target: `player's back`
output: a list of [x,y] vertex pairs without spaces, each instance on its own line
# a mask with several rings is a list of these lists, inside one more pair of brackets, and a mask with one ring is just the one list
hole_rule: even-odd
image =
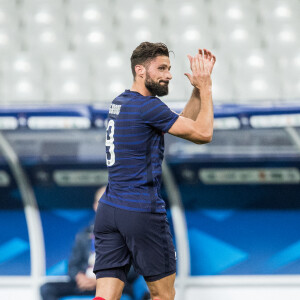
[[136,92],[127,90],[112,101],[109,111],[108,122],[106,135],[106,149],[107,163],[109,174],[109,181],[107,189],[101,201],[110,205],[128,210],[139,211],[165,212],[165,204],[160,195],[161,175],[161,165],[163,157],[164,147],[164,143],[163,132],[167,132],[176,120],[178,116],[169,109],[162,101],[155,97],[149,96],[144,96]]

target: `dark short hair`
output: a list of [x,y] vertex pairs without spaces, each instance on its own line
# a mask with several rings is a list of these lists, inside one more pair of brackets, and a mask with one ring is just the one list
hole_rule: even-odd
[[151,60],[158,56],[165,56],[169,57],[169,51],[167,47],[164,43],[160,43],[142,42],[133,52],[131,56],[131,68],[134,79],[136,75],[135,68],[136,65],[144,65],[144,66]]

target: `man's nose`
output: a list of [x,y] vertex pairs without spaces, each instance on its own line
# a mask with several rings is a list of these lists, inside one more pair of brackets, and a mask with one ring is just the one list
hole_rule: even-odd
[[170,71],[168,71],[167,76],[168,80],[171,80],[172,79],[172,75]]

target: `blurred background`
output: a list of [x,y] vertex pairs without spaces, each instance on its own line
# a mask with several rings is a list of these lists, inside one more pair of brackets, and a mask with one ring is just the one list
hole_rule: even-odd
[[[66,280],[69,256],[76,233],[90,222],[93,217],[92,204],[96,190],[107,182],[105,159],[105,126],[109,104],[113,98],[131,86],[130,56],[135,47],[142,41],[164,42],[170,50],[172,80],[169,95],[161,99],[179,113],[189,98],[192,88],[184,73],[189,71],[187,54],[195,55],[198,48],[210,49],[218,58],[213,73],[213,97],[215,108],[215,130],[213,142],[207,145],[199,146],[166,135],[163,194],[168,203],[168,214],[178,254],[177,299],[273,299],[300,299],[300,86],[300,0],[75,0],[0,0],[0,226],[0,299],[17,299],[40,300],[39,287],[45,282]],[[141,285],[136,284],[134,300],[138,300]],[[72,296],[63,299],[92,299]]]

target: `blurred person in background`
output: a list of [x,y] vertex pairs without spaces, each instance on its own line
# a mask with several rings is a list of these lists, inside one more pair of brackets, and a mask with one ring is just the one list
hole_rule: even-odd
[[[93,270],[95,259],[94,238],[93,231],[93,225],[91,224],[77,234],[75,240],[69,260],[68,271],[69,281],[65,282],[48,282],[41,286],[40,291],[43,300],[58,300],[60,297],[78,295],[82,296],[87,295],[94,296],[96,289],[96,278],[93,272]],[[131,269],[129,274],[127,283],[124,289],[124,294],[127,295],[126,300],[130,300],[133,299],[133,292],[132,283],[140,276]],[[104,186],[96,191],[93,206],[94,211],[97,212],[98,202],[104,192],[106,187]],[[143,299],[148,299],[149,294],[145,287],[142,295]]]
[[181,115],[176,114],[156,96],[163,96],[168,94],[168,86],[171,79],[169,53],[167,46],[162,43],[142,42],[133,52],[131,58],[131,66],[134,81],[131,90],[127,90],[114,99],[109,109],[108,122],[106,136],[106,158],[109,174],[109,181],[105,192],[100,199],[94,225],[96,258],[94,270],[97,279],[96,296],[93,300],[117,300],[121,298],[128,271],[133,264],[135,271],[144,276],[151,294],[151,299],[173,300],[175,296],[176,254],[166,214],[165,203],[160,194],[161,178],[162,172],[161,168],[164,150],[164,134],[168,133],[188,140],[200,145],[211,142],[213,131],[213,113],[211,73],[216,59],[207,49],[200,49],[194,57],[188,56],[192,73],[185,74],[194,88],[192,94]]

